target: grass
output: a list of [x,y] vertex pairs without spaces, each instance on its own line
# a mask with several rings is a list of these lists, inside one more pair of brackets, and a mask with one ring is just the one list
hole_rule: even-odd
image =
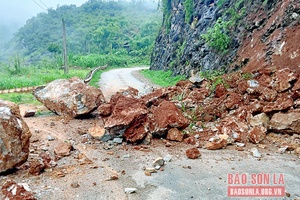
[[32,93],[10,93],[8,94],[0,94],[0,99],[13,102],[17,104],[28,104],[39,105],[43,105],[38,101],[37,101],[35,97],[34,97]]
[[19,74],[13,74],[2,72],[0,72],[0,90],[19,88],[30,86],[37,86],[46,84],[54,80],[59,79],[63,79],[70,78],[76,76],[80,78],[84,78],[90,70],[86,69],[74,69],[70,68],[69,74],[64,74],[63,70],[55,69],[41,69],[34,67],[22,68]]
[[183,80],[186,78],[182,76],[172,76],[172,71],[155,70],[150,70],[146,69],[148,70],[142,70],[141,72],[146,78],[150,79],[153,83],[164,87],[171,86],[175,85],[178,81]]

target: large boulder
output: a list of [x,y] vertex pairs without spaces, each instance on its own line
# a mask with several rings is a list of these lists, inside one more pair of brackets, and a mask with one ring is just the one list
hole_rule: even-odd
[[29,141],[31,134],[27,125],[23,120],[20,114],[19,106],[14,103],[0,100],[0,173],[17,166],[21,164],[27,160],[29,153]]
[[168,129],[174,128],[183,129],[187,127],[190,123],[188,119],[183,116],[182,112],[178,109],[174,103],[167,101],[163,101],[157,107],[155,106],[154,105],[151,109],[150,122],[149,128],[151,133],[155,135],[164,135]]
[[50,110],[60,115],[66,115],[74,118],[79,116],[88,114],[95,110],[101,103],[105,102],[105,99],[101,91],[98,89],[85,84],[82,80],[76,77],[69,79],[59,79],[52,82],[42,87],[38,87],[34,92],[34,96],[41,102]]
[[[104,128],[109,131],[110,134],[114,136],[123,136],[126,130],[125,138],[130,141],[134,142],[143,138],[147,133],[145,132],[141,133],[142,127],[143,127],[142,123],[144,123],[148,110],[143,101],[132,96],[116,95],[112,97],[110,104],[114,104],[112,112],[110,116],[106,119],[105,123]],[[132,127],[129,129],[127,128]]]
[[275,132],[288,133],[295,133],[300,134],[300,112],[290,112],[288,113],[275,113],[272,117],[268,125],[268,129],[269,129]]

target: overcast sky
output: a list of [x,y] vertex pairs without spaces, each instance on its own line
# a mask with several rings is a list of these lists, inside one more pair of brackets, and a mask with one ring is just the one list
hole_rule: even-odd
[[21,26],[25,24],[28,19],[34,16],[36,16],[36,14],[42,12],[46,12],[40,7],[43,7],[47,11],[47,7],[56,9],[58,4],[59,5],[67,5],[74,4],[78,6],[79,6],[88,1],[89,0],[0,0],[0,23],[5,24],[13,24],[17,26]]

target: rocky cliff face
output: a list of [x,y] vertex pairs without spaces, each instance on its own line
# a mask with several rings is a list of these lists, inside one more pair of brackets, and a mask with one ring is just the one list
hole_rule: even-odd
[[299,70],[300,52],[297,42],[300,38],[300,4],[299,0],[267,0],[263,1],[235,0],[230,1],[226,0],[221,0],[217,1],[211,0],[165,0],[164,21],[158,37],[157,37],[151,60],[151,69],[155,70],[159,69],[168,70],[172,70],[175,74],[179,74],[188,76],[200,71],[224,68],[227,72],[244,67],[245,70],[254,71],[261,67],[272,66],[279,68],[288,67]]

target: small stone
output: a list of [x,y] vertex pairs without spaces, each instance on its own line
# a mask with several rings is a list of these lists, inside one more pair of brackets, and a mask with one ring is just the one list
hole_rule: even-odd
[[123,158],[130,158],[130,154],[125,154],[124,156],[123,154]]
[[164,164],[164,159],[161,157],[157,158],[154,162],[153,160],[153,167],[155,167],[157,169],[156,167],[159,166],[158,170],[161,166],[165,165]]
[[25,110],[24,117],[33,117],[35,115],[36,111],[34,110]]
[[238,143],[237,141],[236,145],[239,147],[245,147],[245,143]]
[[118,180],[119,179],[118,175],[116,171],[112,171],[109,179],[108,179],[105,181]]
[[48,141],[52,141],[56,139],[50,135],[47,136]]
[[261,126],[262,127],[256,127],[252,128],[249,132],[249,141],[255,144],[257,144],[264,140],[266,136],[267,130],[265,127]]
[[196,148],[195,147],[193,148],[187,149],[186,152],[186,156],[191,159],[195,159],[201,156],[201,155],[200,151]]
[[123,140],[123,138],[115,138],[114,137],[113,142],[118,144],[122,144]]
[[259,152],[257,148],[252,148],[250,151],[254,157],[259,158],[263,157],[262,156],[260,152]]
[[103,135],[104,137],[105,131],[104,127],[97,126],[93,126],[95,127],[92,127],[88,129],[88,133],[94,138],[100,140],[102,140]]
[[207,148],[205,149],[211,150],[215,150],[219,149],[224,148],[226,147],[228,143],[226,139],[220,139],[219,141],[215,141],[206,143],[205,147]]
[[72,182],[71,185],[72,188],[78,188],[80,185],[79,186],[78,182]]
[[107,142],[112,139],[112,137],[109,133],[105,133],[101,138],[102,143],[103,142]]
[[282,154],[286,151],[288,147],[286,145],[285,147],[280,148],[276,151],[281,154]]
[[176,141],[180,142],[183,141],[183,135],[181,131],[180,131],[176,128],[172,128],[168,131],[167,138],[169,140]]
[[144,171],[144,174],[147,176],[151,176],[151,173],[148,171]]
[[250,87],[258,87],[259,85],[258,81],[254,80],[248,80],[247,82]]
[[145,172],[153,173],[157,173],[157,170],[154,168],[145,168]]
[[156,168],[154,169],[158,170],[162,167],[158,165],[154,167]]
[[137,191],[137,188],[125,188],[125,193],[129,194],[134,193]]
[[164,159],[165,162],[171,162],[172,158],[173,157],[169,154],[165,156]]
[[45,169],[45,165],[42,160],[38,159],[40,160],[34,160],[30,162],[30,164],[29,173],[33,175],[37,175],[41,174],[41,172]]
[[59,144],[55,147],[54,152],[58,157],[69,156],[71,151],[73,147],[72,146],[69,142],[59,142],[61,143],[57,143]]

